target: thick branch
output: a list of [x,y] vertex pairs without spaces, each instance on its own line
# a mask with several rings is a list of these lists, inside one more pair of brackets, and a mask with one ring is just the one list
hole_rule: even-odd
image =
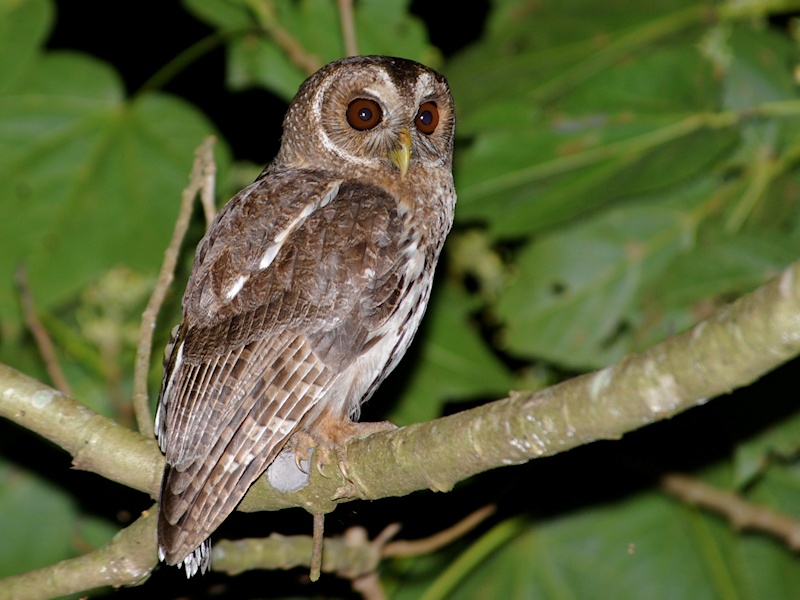
[[[375,499],[405,495],[422,488],[448,492],[457,482],[492,468],[522,463],[536,457],[552,455],[600,439],[612,439],[656,421],[665,419],[753,381],[800,353],[800,261],[785,269],[784,274],[725,308],[688,331],[594,373],[583,375],[536,393],[512,392],[508,398],[433,421],[375,434],[351,443],[348,449],[350,485],[345,485],[333,472],[326,493],[345,498]],[[278,494],[261,479],[251,490],[240,508],[250,511],[289,500],[290,494]],[[311,486],[297,493],[290,503],[301,507],[315,498],[324,502],[330,495],[309,496],[310,489],[318,490],[326,482],[312,476]]]
[[96,550],[80,557],[63,561],[47,567],[16,576],[5,578],[0,584],[0,600],[44,600],[106,586],[138,585],[146,581],[156,564],[155,506],[128,527],[116,535],[111,542]]
[[0,415],[38,434],[63,448],[73,456],[73,465],[79,469],[91,471],[132,488],[150,493],[154,498],[159,488],[164,462],[156,442],[118,424],[113,420],[98,414],[76,401],[10,367],[0,364]]
[[[751,382],[800,352],[800,261],[789,267],[781,276],[724,309],[687,332],[597,372],[578,377],[534,394],[513,391],[509,397],[462,413],[353,441],[348,448],[350,482],[344,482],[337,468],[330,468],[324,477],[312,468],[309,485],[295,493],[279,493],[262,478],[253,486],[239,508],[246,510],[273,510],[298,505],[314,513],[330,512],[341,501],[357,498],[372,499],[404,495],[420,489],[447,491],[460,480],[487,470],[561,452],[598,439],[615,439],[627,432],[668,417]],[[11,368],[0,365],[0,414],[48,438],[74,455],[76,465],[155,496],[164,462],[154,442],[122,427]]]
[[[351,442],[348,449],[350,484],[345,483],[335,468],[322,477],[313,468],[309,485],[295,493],[276,492],[263,477],[247,495],[240,508],[250,511],[302,506],[313,512],[330,512],[339,501],[356,498],[373,499],[404,495],[424,488],[445,492],[459,481],[483,471],[557,453],[599,439],[616,439],[625,433],[673,415],[753,381],[800,352],[800,262],[796,262],[777,278],[684,333],[599,371],[578,377],[536,393],[512,392],[508,398],[433,421],[379,433]],[[0,366],[0,414],[46,437],[74,455],[76,465],[152,495],[157,494],[163,463],[156,445],[7,366]]]

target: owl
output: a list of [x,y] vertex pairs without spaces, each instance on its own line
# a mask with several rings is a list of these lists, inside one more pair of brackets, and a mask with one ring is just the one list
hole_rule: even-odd
[[252,184],[235,195],[218,214],[199,246],[183,298],[183,315],[167,348],[155,427],[166,462],[159,502],[158,527],[159,557],[167,563],[184,567],[188,577],[210,566],[209,536],[232,511],[250,487],[291,440],[306,440],[305,447],[333,450],[341,465],[345,462],[344,444],[360,432],[356,420],[361,407],[401,359],[415,335],[429,299],[435,266],[452,223],[456,197],[452,176],[454,106],[445,77],[409,59],[361,55],[338,60],[322,68],[303,83],[285,115],[281,147],[275,159]]

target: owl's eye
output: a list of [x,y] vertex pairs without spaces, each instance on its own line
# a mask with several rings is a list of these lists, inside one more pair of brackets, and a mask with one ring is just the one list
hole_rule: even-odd
[[359,131],[365,131],[373,128],[381,122],[382,118],[382,112],[378,103],[373,100],[360,98],[352,101],[348,106],[346,113],[347,120],[350,126]]
[[437,105],[433,102],[429,101],[420,105],[418,112],[415,118],[415,124],[418,130],[422,133],[428,135],[432,134],[435,130],[439,121],[439,115]]

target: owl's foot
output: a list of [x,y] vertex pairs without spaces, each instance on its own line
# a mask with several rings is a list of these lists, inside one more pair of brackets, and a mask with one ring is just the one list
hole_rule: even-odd
[[387,421],[368,423],[327,419],[323,417],[312,426],[310,431],[298,431],[289,442],[291,448],[294,453],[297,466],[302,470],[300,465],[301,461],[308,460],[313,449],[317,448],[316,459],[316,468],[323,477],[331,477],[325,473],[324,468],[333,462],[331,454],[335,457],[339,470],[346,481],[351,481],[348,473],[347,444],[351,439],[362,438],[377,432],[397,429],[395,425]]

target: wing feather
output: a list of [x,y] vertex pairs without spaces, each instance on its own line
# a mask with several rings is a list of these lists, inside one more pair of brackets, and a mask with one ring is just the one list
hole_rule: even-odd
[[[294,171],[260,179],[227,204],[200,245],[184,298],[184,319],[166,363],[159,408],[159,439],[167,460],[160,501],[159,544],[167,562],[205,569],[209,557],[202,543],[238,503],[300,425],[329,404],[346,416],[345,402],[359,401],[346,396],[354,389],[373,389],[372,380],[353,386],[355,362],[374,342],[370,336],[393,314],[402,293],[390,289],[405,282],[399,249],[404,242],[403,216],[396,199],[381,189],[352,182],[328,182],[323,173]],[[270,260],[267,268],[259,268],[268,251]]]
[[[228,515],[239,502],[249,487],[275,457],[303,417],[314,407],[320,395],[335,377],[331,371],[310,360],[311,351],[307,343],[296,337],[288,362],[297,365],[291,369],[289,364],[276,371],[271,371],[272,380],[260,386],[261,393],[253,393],[255,385],[239,389],[240,403],[236,410],[227,412],[227,418],[217,420],[213,431],[206,429],[203,437],[216,438],[206,455],[195,456],[169,468],[165,480],[162,501],[167,522],[192,531],[188,516],[202,515],[204,538]],[[189,552],[200,542],[189,536],[182,551]],[[256,342],[261,347],[254,349],[254,359],[270,349],[268,344]]]

